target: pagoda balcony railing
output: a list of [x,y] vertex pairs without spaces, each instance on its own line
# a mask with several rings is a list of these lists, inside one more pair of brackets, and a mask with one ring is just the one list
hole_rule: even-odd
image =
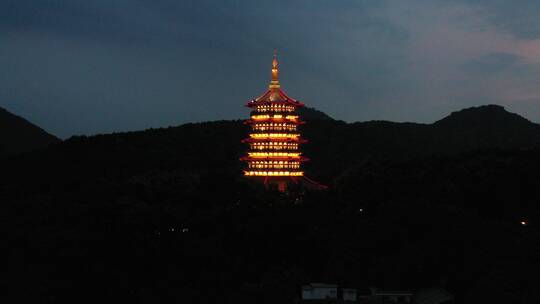
[[[253,129],[250,131],[250,137],[258,138],[263,137],[265,137],[260,134],[299,134],[299,129],[293,130],[281,130],[269,129],[270,128],[263,130]],[[289,137],[287,136],[281,136],[275,135],[271,138],[285,137]],[[256,136],[251,136],[252,135],[258,135]]]
[[274,128],[266,127],[255,127],[257,128],[253,128],[253,133],[259,133],[278,132],[298,132],[298,130],[297,128],[279,127],[272,127]]
[[304,172],[302,171],[278,171],[260,170],[254,171],[256,170],[246,170],[244,172],[246,176],[303,176]]
[[288,123],[298,125],[305,124],[305,121],[297,120],[293,120],[281,118],[269,118],[267,119],[252,119],[246,120],[245,119],[244,124],[251,125],[259,123]]
[[309,161],[309,158],[303,156],[295,157],[279,157],[275,156],[261,157],[257,157],[245,156],[240,158],[240,160],[245,161],[262,161],[266,160],[273,161],[295,161],[304,162]]
[[298,115],[290,114],[274,114],[268,113],[260,114],[262,113],[258,113],[250,116],[251,120],[257,121],[276,120],[280,120],[297,121],[299,117]]
[[297,110],[293,108],[289,109],[284,109],[266,108],[253,108],[251,109],[251,113],[252,115],[259,114],[279,114],[292,115],[296,114]]
[[300,150],[297,148],[281,148],[283,147],[270,148],[266,147],[264,148],[259,149],[255,148],[251,148],[251,151],[249,152],[292,152],[297,152]]
[[295,110],[285,111],[287,110],[280,111],[282,110],[276,110],[273,109],[269,110],[254,110],[250,112],[252,115],[259,114],[276,114],[289,115],[293,115],[297,114],[297,111]]
[[309,142],[305,139],[297,137],[298,138],[271,138],[273,139],[265,138],[247,138],[240,141],[243,143],[256,143],[275,142],[282,142],[301,143],[305,143]]
[[273,133],[264,132],[260,133],[252,133],[250,134],[250,138],[257,139],[268,139],[272,140],[277,139],[277,140],[285,138],[291,139],[295,139],[300,138],[300,134],[298,133]]
[[248,166],[249,169],[274,169],[281,170],[285,169],[292,170],[299,170],[300,168],[300,166],[296,166],[278,165],[274,165],[270,166],[264,165],[251,165],[253,166]]

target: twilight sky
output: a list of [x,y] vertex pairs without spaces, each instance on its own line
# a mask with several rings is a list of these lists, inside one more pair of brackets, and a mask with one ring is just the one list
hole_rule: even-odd
[[339,119],[350,121],[380,120],[432,122],[455,110],[488,103],[499,104],[534,121],[540,120],[540,0],[298,0],[268,1],[256,0],[0,0],[0,106],[26,118],[63,139],[75,134],[91,134],[169,126],[196,121],[245,118],[249,111],[242,105],[264,91],[269,80],[273,48],[279,48],[281,85],[290,95]]

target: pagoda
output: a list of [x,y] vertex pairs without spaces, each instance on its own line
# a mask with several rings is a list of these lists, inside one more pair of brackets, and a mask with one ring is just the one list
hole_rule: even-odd
[[261,180],[267,185],[275,184],[280,192],[286,191],[289,183],[297,183],[304,179],[304,173],[301,168],[301,163],[309,160],[301,154],[299,146],[307,141],[302,138],[297,127],[303,123],[297,114],[297,109],[304,106],[304,104],[288,96],[281,88],[278,76],[278,61],[275,52],[272,64],[271,79],[268,89],[263,95],[248,102],[246,106],[251,109],[250,119],[244,122],[252,127],[248,138],[242,141],[249,144],[249,149],[246,156],[241,158],[247,164],[243,174],[248,177]]

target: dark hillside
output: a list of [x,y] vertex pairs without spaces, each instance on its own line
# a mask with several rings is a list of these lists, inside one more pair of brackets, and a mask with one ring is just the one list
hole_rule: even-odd
[[452,151],[457,151],[465,149],[472,150],[493,147],[504,149],[515,149],[526,148],[532,145],[536,146],[540,146],[540,138],[538,135],[540,131],[540,126],[531,122],[524,118],[516,114],[508,112],[501,106],[493,105],[489,105],[479,107],[466,109],[453,113],[447,117],[434,123],[436,133],[445,135],[439,138],[439,143]]
[[[270,191],[242,177],[239,158],[246,147],[240,141],[249,130],[239,121],[223,121],[183,125],[178,127],[87,137],[75,137],[41,151],[11,157],[0,162],[5,172],[0,176],[0,209],[6,234],[4,242],[9,257],[4,284],[10,296],[23,302],[63,302],[94,303],[105,298],[109,301],[208,303],[294,303],[300,285],[307,282],[335,282],[350,286],[376,286],[411,289],[442,285],[456,295],[458,303],[537,301],[540,297],[536,288],[538,280],[524,280],[540,270],[536,255],[539,249],[540,191],[540,151],[536,137],[537,125],[530,123],[497,123],[497,133],[481,123],[467,128],[477,130],[460,142],[461,136],[447,137],[464,124],[431,125],[372,122],[350,124],[331,120],[311,120],[303,128],[309,141],[304,150],[312,160],[307,169],[308,175],[331,186],[328,191],[289,196]],[[527,131],[536,136],[516,142],[506,142],[503,137]],[[487,139],[479,137],[471,147],[468,141],[476,134],[486,135]]]
[[59,139],[40,128],[32,124],[26,120],[20,117],[10,113],[4,109],[0,107],[0,157],[34,150],[46,147],[48,144],[59,142]]
[[334,119],[325,113],[314,108],[308,107],[302,107],[298,109],[298,113],[302,119],[307,121],[318,120],[334,120]]

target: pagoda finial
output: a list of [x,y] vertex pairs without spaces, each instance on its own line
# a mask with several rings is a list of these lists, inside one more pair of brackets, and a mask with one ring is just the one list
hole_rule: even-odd
[[278,76],[278,66],[277,53],[277,49],[274,49],[274,54],[272,64],[272,78],[269,88],[272,89],[280,88],[280,86]]

